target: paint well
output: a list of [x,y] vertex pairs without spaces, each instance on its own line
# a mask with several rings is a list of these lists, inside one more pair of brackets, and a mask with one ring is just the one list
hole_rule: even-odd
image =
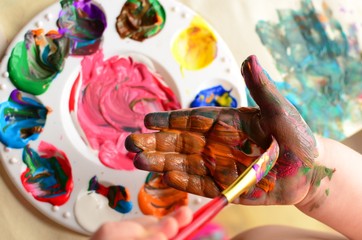
[[131,197],[128,189],[121,185],[116,185],[106,186],[98,181],[97,177],[95,175],[89,182],[88,192],[89,191],[93,191],[107,198],[109,207],[121,213],[127,213],[131,211],[133,206],[132,207],[132,203],[130,200]]
[[23,161],[26,166],[26,170],[21,175],[21,181],[25,189],[38,201],[47,202],[53,205],[58,206],[65,204],[68,200],[73,189],[73,182],[71,166],[65,153],[48,143],[41,141],[38,147],[38,151],[26,146],[23,151]]
[[162,5],[156,0],[127,0],[123,6],[119,15],[116,22],[116,28],[121,38],[130,38],[137,41],[143,41],[158,34],[163,28],[165,24],[166,20],[166,13]]
[[223,86],[222,85],[218,85],[216,86],[202,90],[196,95],[195,99],[191,102],[190,107],[212,106],[227,107],[237,107],[237,102],[236,98],[231,95],[231,90],[225,90]]
[[70,41],[70,47],[69,52],[73,55],[85,55],[92,54],[98,50],[103,38],[103,33],[107,26],[106,16],[103,10],[91,0],[62,0],[60,2],[62,9],[59,14],[59,18],[57,20],[57,24],[60,33],[64,34]]
[[49,31],[46,35],[42,29],[38,29],[36,30],[29,30],[25,35],[25,40],[16,44],[11,53],[8,63],[9,78],[16,88],[22,91],[35,95],[39,95],[45,92],[58,73],[62,71],[64,65],[64,61],[68,54],[68,39],[56,31]]
[[157,173],[149,173],[146,179],[144,186],[140,190],[138,197],[138,203],[141,210],[143,214],[147,215],[151,215],[155,216],[160,217],[164,216],[174,211],[181,206],[188,205],[188,193],[174,189],[165,184],[162,178],[162,175]]
[[37,139],[42,131],[46,121],[48,110],[44,105],[30,95],[25,94],[20,91],[15,89],[10,94],[8,101],[0,103],[0,140],[5,146],[13,148],[24,148],[29,142]]
[[100,51],[92,55],[85,57],[82,62],[81,84],[79,90],[79,97],[77,100],[77,120],[87,138],[87,142],[92,149],[98,151],[98,157],[105,166],[116,169],[130,170],[134,170],[132,155],[125,149],[124,144],[125,139],[130,133],[137,132],[148,132],[144,125],[143,120],[146,113],[157,111],[172,110],[181,108],[180,104],[172,90],[166,85],[158,74],[151,71],[145,64],[135,61],[130,57],[114,56],[106,60],[103,59],[103,53]]
[[123,219],[124,214],[120,214],[119,212],[115,211],[109,207],[107,198],[100,194],[93,192],[84,191],[84,192],[79,193],[74,206],[74,213],[76,220],[82,228],[89,232],[93,233],[104,223],[110,221],[119,221]]
[[173,56],[182,69],[191,70],[199,70],[204,68],[213,62],[217,54],[217,39],[215,35],[211,29],[205,21],[201,17],[195,16],[192,21],[188,27],[180,32],[174,40],[172,44],[171,49]]

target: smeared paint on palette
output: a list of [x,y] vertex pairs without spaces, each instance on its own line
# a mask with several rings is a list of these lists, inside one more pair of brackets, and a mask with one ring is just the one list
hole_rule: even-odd
[[21,175],[21,180],[24,187],[34,198],[40,201],[49,203],[55,206],[59,206],[65,204],[68,200],[73,189],[73,179],[71,167],[68,158],[64,152],[45,142],[40,142],[38,149],[39,152],[27,146],[23,148],[23,161],[27,168]]
[[0,126],[1,124],[0,140],[5,146],[13,148],[23,148],[31,141],[36,140],[41,132],[45,124],[48,112],[47,108],[34,98],[21,92],[15,88],[11,93],[8,100],[8,101],[0,103]]
[[168,186],[164,183],[162,174],[154,173],[149,173],[146,179],[144,184],[141,188],[138,195],[138,200],[140,207],[141,211],[146,215],[153,215],[159,217],[165,216],[180,207],[188,204],[188,194],[184,192],[175,189]]
[[[143,125],[144,114],[155,111],[173,110],[188,106],[196,99],[198,105],[205,104],[219,106],[241,106],[246,104],[246,95],[238,66],[223,40],[203,19],[181,3],[172,0],[111,0],[100,2],[85,0],[63,0],[43,11],[26,26],[9,46],[9,52],[0,66],[2,87],[0,97],[0,139],[3,146],[1,154],[5,168],[17,187],[32,204],[53,220],[73,230],[88,234],[94,231],[105,221],[127,219],[146,214],[162,216],[185,204],[196,210],[203,202],[203,198],[176,190],[165,185],[160,175],[135,169],[132,162],[132,155],[124,149],[124,140],[131,132],[149,132]],[[43,26],[39,30],[33,26]]]
[[123,6],[121,11],[117,19],[116,25],[117,31],[121,38],[130,38],[137,41],[142,41],[155,35],[161,31],[164,26],[166,19],[166,14],[164,9],[162,5],[156,0],[143,1],[141,0],[127,0]]
[[181,107],[172,90],[166,85],[158,74],[154,73],[144,64],[136,61],[130,57],[126,58],[125,57],[113,56],[105,61],[101,50],[94,54],[86,57],[82,60],[81,65],[82,70],[81,74],[82,84],[79,90],[79,97],[73,101],[77,101],[77,120],[86,136],[86,142],[89,143],[90,147],[98,151],[98,157],[104,165],[114,169],[134,170],[132,159],[132,155],[126,151],[124,144],[126,137],[133,132],[140,132],[145,133],[150,131],[145,128],[143,121],[144,116],[148,113],[156,111],[163,111],[180,109]]
[[194,17],[189,26],[185,29],[179,33],[172,44],[172,48],[171,50],[173,55],[176,60],[180,65],[181,69],[192,70],[199,70],[207,66],[212,63],[215,58],[217,54],[217,39],[213,32],[208,25],[202,18],[198,17]]
[[99,182],[96,176],[94,176],[94,177],[90,179],[89,184],[88,191],[92,191],[105,197],[108,199],[108,203],[109,207],[121,213],[127,213],[131,211],[132,207],[132,202],[130,202],[130,194],[128,189],[123,186],[119,185],[115,186],[106,186]]
[[63,68],[65,58],[68,54],[68,39],[54,30],[52,30],[45,34],[43,29],[34,29],[27,32],[24,37],[24,41],[20,41],[13,49],[8,64],[8,68],[9,76],[14,86],[23,91],[31,94],[38,95],[44,93],[52,82]]
[[70,41],[69,53],[73,55],[88,55],[94,53],[99,47],[102,41],[103,33],[107,26],[106,17],[104,10],[90,0],[72,1],[74,0],[61,0],[60,2],[62,9],[59,14],[57,24],[60,33],[62,33]]

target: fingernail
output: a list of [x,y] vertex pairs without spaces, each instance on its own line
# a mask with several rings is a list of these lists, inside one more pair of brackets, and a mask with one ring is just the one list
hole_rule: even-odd
[[147,162],[143,154],[142,153],[138,153],[134,158],[134,159],[133,163],[136,168],[142,170],[147,170],[147,166],[146,162]]
[[132,134],[128,136],[127,137],[125,141],[125,147],[128,151],[137,153],[142,151],[142,149],[138,148],[135,144],[132,138]]
[[252,77],[250,68],[250,64],[247,58],[242,64],[241,72],[245,80],[246,82],[246,80],[251,78]]
[[147,128],[151,128],[153,129],[158,128],[156,129],[164,128],[168,128],[169,124],[169,112],[158,112],[154,113],[151,113],[146,115],[144,119],[144,123]]
[[261,79],[259,76],[262,69],[258,62],[257,57],[253,55],[251,55],[243,62],[242,67],[242,74],[244,77],[245,82],[249,85],[252,84],[256,86],[261,84]]

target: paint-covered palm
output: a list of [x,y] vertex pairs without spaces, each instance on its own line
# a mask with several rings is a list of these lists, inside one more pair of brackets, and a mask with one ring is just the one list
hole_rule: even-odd
[[192,193],[208,197],[215,197],[239,176],[252,161],[256,158],[270,145],[272,135],[277,140],[280,148],[280,154],[275,166],[264,179],[246,194],[240,197],[239,202],[245,204],[295,204],[302,200],[309,190],[312,179],[314,160],[317,156],[316,142],[312,133],[297,111],[277,90],[268,75],[258,63],[255,56],[251,56],[243,63],[242,72],[248,88],[253,98],[260,108],[222,108],[208,107],[166,112],[153,113],[146,116],[145,121],[146,127],[159,131],[154,133],[146,134],[132,134],[127,138],[126,146],[129,151],[137,152],[134,163],[137,168],[145,170],[164,173],[165,182],[175,188]]

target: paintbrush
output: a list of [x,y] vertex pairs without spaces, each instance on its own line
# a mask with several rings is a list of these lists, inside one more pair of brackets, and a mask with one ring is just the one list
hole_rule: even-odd
[[178,234],[172,240],[184,240],[189,238],[196,233],[202,227],[209,221],[227,205],[232,202],[238,197],[242,194],[246,192],[263,178],[267,175],[270,170],[274,165],[278,157],[279,153],[279,146],[276,140],[272,137],[272,142],[268,149],[247,168],[229,187],[222,191],[221,195],[220,195],[209,202],[194,213],[192,221],[187,225],[179,230]]

